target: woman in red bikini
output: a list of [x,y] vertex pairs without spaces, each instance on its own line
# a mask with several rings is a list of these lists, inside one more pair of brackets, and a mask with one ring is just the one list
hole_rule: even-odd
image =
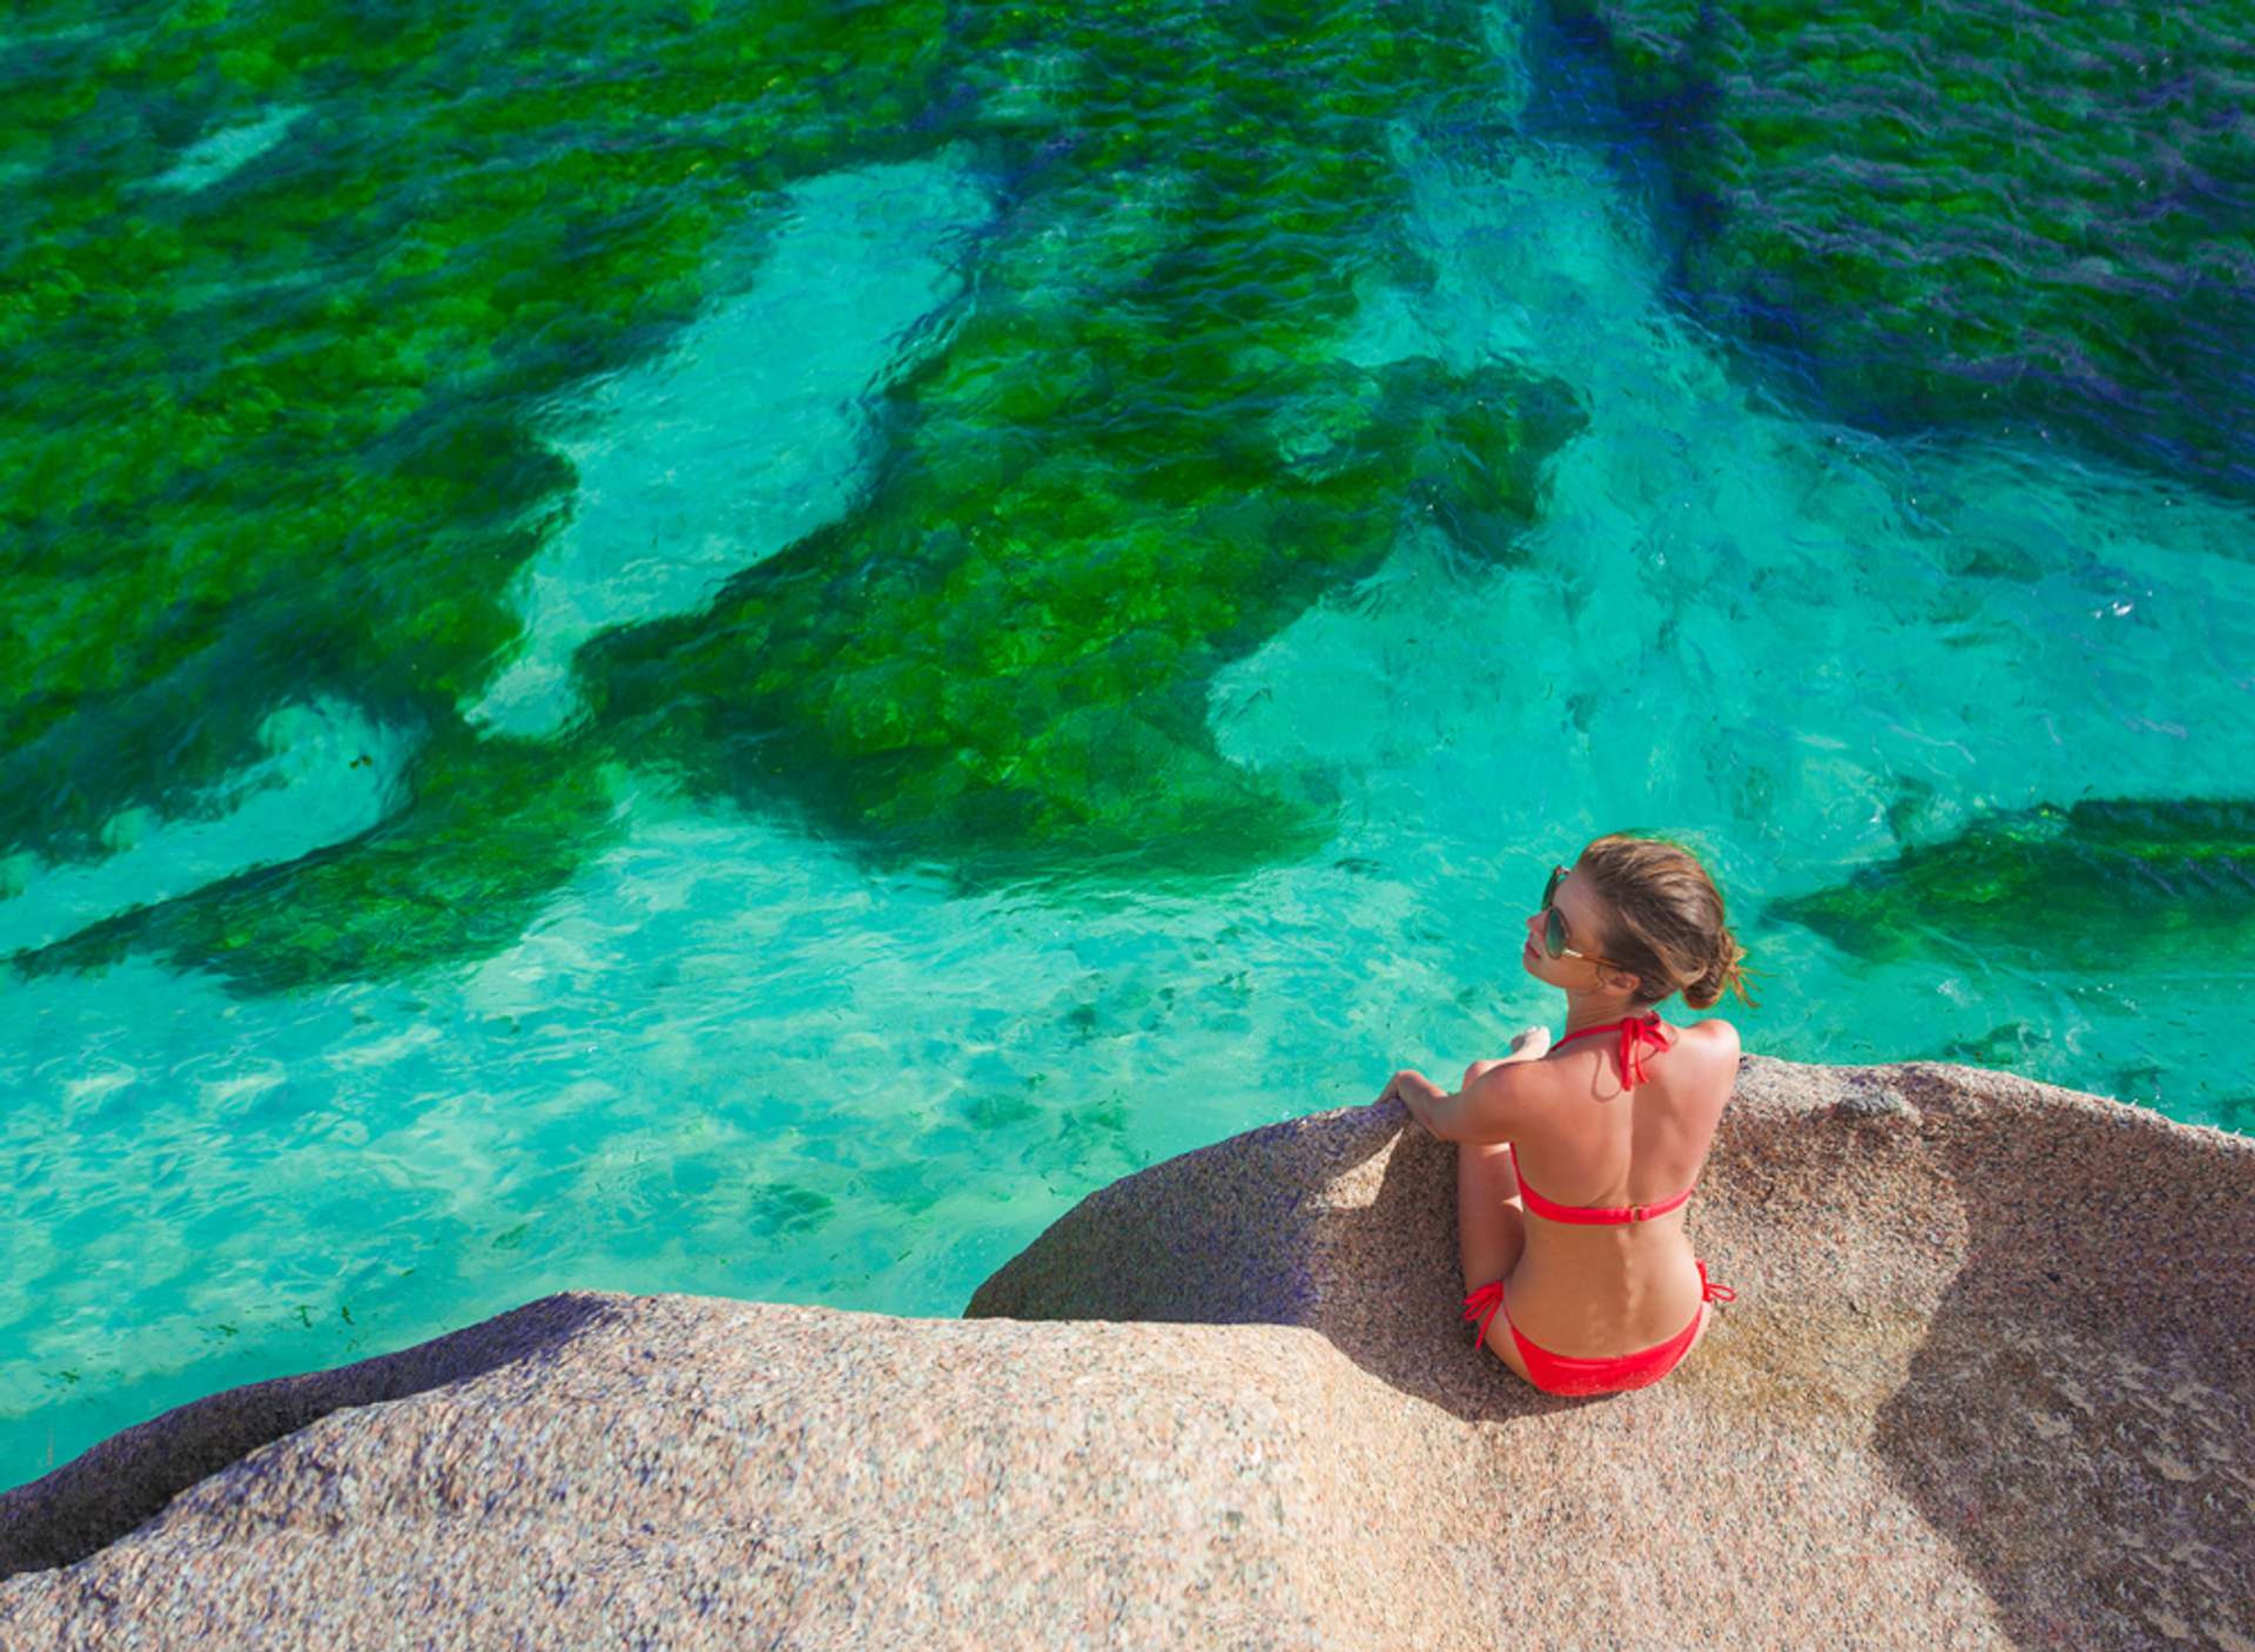
[[1557,1395],[1594,1395],[1649,1386],[1675,1368],[1704,1335],[1711,1304],[1736,1293],[1708,1278],[1686,1236],[1684,1209],[1736,1080],[1739,1045],[1736,1028],[1718,1018],[1673,1027],[1651,1007],[1680,989],[1692,1009],[1715,1004],[1727,986],[1750,1004],[1719,891],[1694,855],[1668,841],[1614,833],[1590,843],[1573,867],[1554,867],[1539,912],[1528,920],[1522,967],[1567,993],[1567,1031],[1554,1044],[1540,1026],[1521,1034],[1506,1059],[1472,1062],[1458,1093],[1448,1094],[1413,1070],[1396,1074],[1380,1099],[1399,1098],[1436,1137],[1457,1142],[1458,1218],[1465,1320],[1507,1365],[1537,1389]]

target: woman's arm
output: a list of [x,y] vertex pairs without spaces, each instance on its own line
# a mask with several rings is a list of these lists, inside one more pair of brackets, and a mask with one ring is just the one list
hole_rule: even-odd
[[1539,1060],[1546,1054],[1551,1042],[1547,1027],[1529,1026],[1514,1039],[1509,1054],[1503,1058],[1478,1060],[1467,1067],[1458,1092],[1443,1096],[1432,1107],[1427,1126],[1439,1138],[1482,1144],[1512,1138],[1516,1133],[1524,1112],[1524,1097],[1498,1097],[1498,1082],[1480,1083],[1484,1075],[1501,1067]]
[[[1462,1139],[1453,1132],[1462,1113],[1465,1096],[1484,1072],[1510,1063],[1539,1060],[1549,1049],[1550,1040],[1547,1027],[1529,1026],[1513,1040],[1512,1054],[1503,1058],[1475,1061],[1466,1069],[1459,1092],[1447,1093],[1413,1068],[1396,1072],[1378,1100],[1381,1103],[1390,1099],[1400,1099],[1422,1127],[1441,1139]],[[1484,1141],[1494,1138],[1484,1135],[1471,1138]]]

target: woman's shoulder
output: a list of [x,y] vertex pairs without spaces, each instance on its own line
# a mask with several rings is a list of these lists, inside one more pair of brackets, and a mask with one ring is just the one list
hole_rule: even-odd
[[1739,1032],[1733,1024],[1723,1018],[1710,1018],[1696,1022],[1681,1025],[1677,1038],[1711,1060],[1730,1062],[1734,1068],[1740,1051]]

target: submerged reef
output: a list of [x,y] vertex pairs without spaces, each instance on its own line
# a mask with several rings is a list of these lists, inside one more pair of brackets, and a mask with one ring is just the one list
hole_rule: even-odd
[[2022,959],[2032,968],[2082,973],[2180,965],[2189,958],[2244,955],[2255,943],[2255,800],[2091,799],[1984,817],[1941,844],[1909,847],[1888,865],[1861,868],[1845,884],[1770,903],[1770,915],[1806,925],[1849,951],[1872,959],[1901,959],[1947,950]]
[[264,992],[358,979],[388,979],[436,962],[480,960],[514,944],[549,898],[622,830],[615,805],[626,785],[622,768],[598,759],[585,739],[556,746],[500,738],[474,741],[458,731],[428,746],[409,769],[406,803],[375,829],[277,866],[256,868],[167,901],[120,914],[20,959],[25,974],[100,966],[136,948],[160,952],[183,969],[208,969],[239,990]]
[[[1359,355],[1365,303],[1431,279],[1405,229],[1408,144],[1482,157],[1518,101],[1480,7],[1458,0],[1304,8],[988,4],[546,10],[536,20],[439,2],[383,13],[319,0],[250,0],[122,20],[60,4],[0,52],[1,516],[13,548],[0,615],[0,868],[98,859],[121,816],[207,813],[255,760],[277,707],[318,696],[350,708],[399,749],[373,830],[107,919],[25,959],[32,968],[82,967],[146,946],[262,991],[477,958],[505,947],[615,830],[620,800],[651,785],[799,822],[856,856],[953,881],[1233,876],[1310,850],[1331,823],[1320,774],[1242,769],[1215,749],[1205,704],[1212,679],[1425,525],[1472,557],[1503,557],[1539,510],[1545,462],[1584,420],[1565,386],[1505,363]],[[1605,46],[1631,105],[1657,126],[1690,218],[1684,278],[1745,339],[1811,370],[1834,406],[1875,420],[2055,421],[2145,465],[2247,491],[2248,191],[2242,8],[2041,20],[1985,5],[1891,18],[1566,0],[1559,13]],[[804,180],[945,154],[994,208],[960,243],[966,291],[868,399],[868,460],[841,512],[783,546],[756,545],[701,606],[599,626],[570,662],[576,716],[551,737],[481,727],[468,713],[529,644],[511,582],[571,522],[582,477],[548,437],[557,404],[665,354],[744,275]],[[2091,916],[2029,931],[2062,964],[2105,945],[2116,852],[2041,850],[2048,909]],[[1887,900],[1930,872],[1923,858],[1788,907],[1864,951],[1901,943]],[[1986,859],[2032,852],[1979,830],[1938,852],[1973,932],[1988,921]],[[2078,805],[2063,842],[2112,842]]]
[[2255,405],[2245,368],[2255,338],[2255,164],[2245,112],[2255,97],[2255,4],[2132,4],[2039,10],[2006,0],[1956,0],[1940,5],[1802,8],[1755,0],[1557,0],[1556,15],[1599,40],[1629,108],[1653,130],[1688,220],[1682,277],[1695,302],[1729,332],[1809,377],[1818,397],[1841,416],[1879,424],[1969,424],[2064,434],[2118,460],[2255,498]]
[[[1564,387],[1505,367],[1349,360],[1351,323],[1369,286],[1421,277],[1401,234],[1402,131],[1475,145],[1508,102],[1471,4],[1353,4],[1314,22],[1297,8],[994,4],[544,10],[536,19],[443,3],[393,10],[273,0],[72,31],[68,8],[1,54],[0,364],[13,386],[0,511],[17,544],[0,645],[0,849],[60,864],[97,858],[121,810],[181,811],[252,758],[277,704],[319,693],[416,738],[390,820],[348,841],[110,920],[29,957],[33,968],[87,964],[145,943],[263,990],[490,954],[603,837],[624,775],[804,816],[854,853],[914,860],[958,879],[1243,871],[1310,848],[1328,828],[1321,783],[1243,772],[1218,756],[1205,725],[1206,682],[1338,584],[1371,570],[1421,515],[1474,556],[1500,556],[1535,511],[1541,464],[1582,422]],[[977,295],[946,340],[885,388],[868,487],[845,516],[747,568],[706,611],[614,626],[580,652],[583,717],[544,743],[474,728],[464,713],[524,641],[509,583],[568,515],[576,472],[540,427],[558,396],[664,352],[742,259],[794,178],[946,150],[969,156],[1001,213],[973,248]]]
[[[570,489],[571,466],[538,442],[529,416],[555,392],[651,353],[698,312],[709,248],[790,178],[854,156],[917,150],[897,123],[928,101],[938,6],[681,8],[647,13],[555,7],[520,17],[462,3],[387,9],[277,1],[194,7],[12,46],[0,55],[0,371],[10,385],[0,510],[12,547],[0,637],[0,843],[60,858],[94,853],[102,821],[131,802],[161,806],[257,755],[256,728],[279,701],[328,690],[389,722],[444,725],[517,634],[502,590]],[[189,189],[165,182],[183,144],[277,108],[299,110],[262,155]]]
[[891,388],[885,452],[868,498],[844,520],[744,573],[705,613],[609,633],[582,653],[592,706],[638,752],[664,754],[696,786],[791,800],[862,853],[937,864],[959,881],[1131,866],[1138,877],[1238,871],[1313,849],[1330,828],[1326,800],[1222,760],[1206,728],[1206,682],[1219,665],[1260,645],[1329,589],[1374,569],[1421,506],[1474,554],[1498,556],[1534,513],[1538,466],[1583,421],[1565,387],[1498,364],[1456,374],[1425,358],[1366,368],[1338,359],[1362,283],[1416,274],[1394,227],[1407,197],[1384,128],[1412,114],[1438,124],[1499,96],[1466,7],[1353,6],[1320,20],[1257,7],[1172,6],[1123,15],[1066,5],[976,5],[950,18],[966,134],[1019,165],[1006,226],[982,256],[980,300],[941,356]]

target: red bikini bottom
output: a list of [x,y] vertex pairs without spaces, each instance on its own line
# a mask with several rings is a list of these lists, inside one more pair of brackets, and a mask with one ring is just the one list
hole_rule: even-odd
[[[1702,1308],[1682,1331],[1660,1344],[1610,1358],[1586,1358],[1553,1354],[1530,1340],[1512,1323],[1507,1308],[1503,1315],[1535,1388],[1556,1395],[1581,1396],[1621,1391],[1648,1386],[1666,1376],[1683,1358],[1697,1332],[1705,1303],[1736,1298],[1732,1287],[1708,1281],[1704,1261],[1697,1261],[1702,1284]],[[1465,1297],[1464,1320],[1479,1322],[1475,1346],[1485,1344],[1494,1313],[1503,1308],[1504,1282],[1499,1278]]]

